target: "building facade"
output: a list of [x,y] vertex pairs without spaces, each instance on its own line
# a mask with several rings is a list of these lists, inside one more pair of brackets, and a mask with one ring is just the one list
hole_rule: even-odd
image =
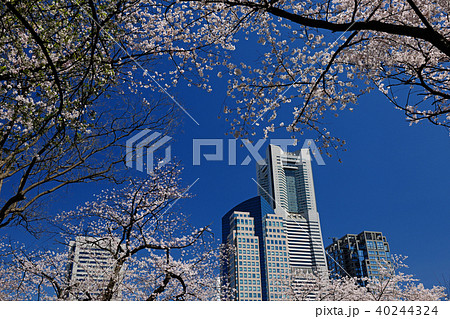
[[[77,236],[74,241],[70,241],[69,246],[69,258],[67,268],[67,278],[69,285],[77,287],[76,294],[70,297],[70,299],[86,300],[87,299],[97,299],[107,284],[112,272],[112,268],[114,265],[114,261],[111,257],[111,241],[92,237],[82,236]],[[120,298],[120,293],[116,292],[116,298]]]
[[222,280],[230,287],[233,292],[235,300],[286,300],[289,287],[289,259],[285,226],[282,218],[276,215],[266,200],[258,196],[241,203],[224,215],[222,219],[222,242],[228,246],[230,250],[226,255],[226,259],[222,266]]
[[265,254],[265,266],[266,288],[267,300],[285,300],[289,299],[290,285],[291,276],[290,274],[288,245],[287,240],[287,236],[285,232],[285,226],[282,217],[272,214],[266,216],[263,221]]
[[354,234],[347,234],[340,239],[334,238],[333,243],[326,248],[328,255],[328,266],[331,275],[340,277],[347,276],[360,278],[364,277],[373,278],[379,278],[381,267],[389,266],[391,257],[390,248],[385,236],[380,232],[364,231],[356,235]]
[[309,149],[301,149],[295,152],[285,152],[277,145],[269,145],[264,162],[257,163],[258,194],[264,198],[272,207],[276,215],[283,218],[288,241],[289,258],[291,270],[296,273],[307,272],[314,272],[327,273],[327,265],[321,231],[319,214],[317,210]]
[[317,212],[309,149],[302,149],[294,153],[284,152],[279,146],[269,145],[266,160],[257,163],[258,196],[241,203],[225,214],[222,219],[222,242],[228,246],[231,252],[222,266],[222,280],[235,292],[234,296],[236,300],[289,300],[295,283],[301,285],[305,277],[301,274],[313,272],[328,276],[328,271],[323,244],[319,216]]
[[260,268],[261,259],[259,253],[259,238],[255,234],[255,223],[254,218],[250,216],[249,212],[234,211],[230,218],[230,231],[226,242],[234,244],[234,253],[229,254],[229,258],[228,262],[229,268],[229,275],[227,279],[231,289],[235,291],[237,300],[243,300],[247,301],[258,300],[262,300],[261,283],[261,266]]

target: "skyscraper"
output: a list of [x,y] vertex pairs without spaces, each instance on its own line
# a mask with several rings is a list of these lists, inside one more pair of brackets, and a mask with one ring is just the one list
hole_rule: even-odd
[[331,275],[358,277],[378,278],[380,267],[389,265],[390,256],[390,248],[385,236],[380,232],[364,231],[357,235],[353,234],[347,234],[340,239],[334,238],[333,243],[326,248],[328,255],[328,266]]
[[262,300],[261,285],[261,277],[260,266],[261,260],[259,254],[259,238],[255,234],[254,218],[250,216],[249,212],[234,211],[230,217],[229,221],[230,225],[230,232],[226,241],[234,246],[234,253],[230,253],[228,262],[229,270],[227,278],[231,288],[235,290],[237,300]]
[[[112,274],[112,269],[114,265],[114,261],[111,254],[111,243],[110,239],[102,239],[85,236],[79,236],[69,243],[69,259],[67,269],[68,281],[71,286],[77,286],[76,294],[70,297],[70,299],[86,300],[87,299],[97,299],[107,284]],[[116,292],[116,299],[120,296],[120,292]]]
[[319,214],[317,212],[309,149],[302,149],[294,153],[284,152],[279,146],[269,145],[266,159],[262,162],[257,163],[258,196],[245,201],[236,206],[222,217],[222,242],[232,249],[222,266],[222,280],[229,284],[236,300],[287,300],[292,292],[292,280],[301,285],[305,278],[301,274],[315,272],[323,275],[328,273],[320,226]]
[[258,196],[242,202],[222,217],[222,241],[234,250],[228,254],[226,262],[222,266],[222,277],[224,282],[228,283],[234,294],[234,300],[286,300],[289,287],[289,260],[286,235],[284,231],[284,224],[281,216],[277,216],[267,202],[262,197]]
[[313,272],[327,273],[327,266],[321,231],[319,215],[317,210],[309,149],[301,149],[295,152],[285,152],[277,145],[269,145],[266,154],[266,158],[263,163],[257,163],[258,194],[264,198],[271,206],[277,216],[281,216],[284,220],[288,239],[289,261],[292,273]]

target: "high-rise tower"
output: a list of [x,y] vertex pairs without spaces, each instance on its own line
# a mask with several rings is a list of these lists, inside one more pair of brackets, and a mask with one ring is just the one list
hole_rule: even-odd
[[[69,299],[87,300],[99,298],[102,292],[105,289],[112,274],[114,263],[111,252],[114,245],[110,239],[97,238],[86,236],[78,236],[74,241],[70,241],[69,246],[69,258],[67,268],[67,275],[69,284],[77,287],[77,292],[69,296]],[[120,299],[121,293],[115,290],[113,299]]]
[[301,149],[295,152],[285,152],[277,145],[269,145],[264,163],[257,163],[258,194],[264,198],[272,207],[277,215],[284,219],[288,238],[289,260],[292,273],[316,271],[322,273],[327,272],[327,266],[321,231],[319,215],[317,210],[309,149]]
[[287,300],[289,296],[289,287],[290,277],[287,242],[283,220],[281,216],[277,216],[266,200],[258,196],[240,203],[222,217],[222,242],[232,249],[222,266],[222,280],[232,289],[235,300]]
[[331,275],[337,275],[341,277],[347,276],[360,278],[365,277],[374,278],[378,279],[380,273],[380,269],[384,267],[390,267],[390,260],[391,258],[389,245],[384,235],[380,232],[364,231],[359,234],[347,234],[340,239],[334,238],[333,243],[326,248],[328,255],[328,262],[329,270]]

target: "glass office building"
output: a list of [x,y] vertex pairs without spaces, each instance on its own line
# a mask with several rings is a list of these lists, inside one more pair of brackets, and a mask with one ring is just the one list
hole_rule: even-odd
[[380,232],[368,231],[364,231],[359,234],[347,234],[340,239],[334,238],[333,243],[326,248],[328,261],[328,265],[331,276],[336,276],[340,277],[347,276],[362,278],[363,277],[378,278],[380,274],[380,267],[390,266],[390,248],[385,236]]
[[264,198],[258,196],[242,202],[222,217],[222,242],[230,248],[222,265],[222,282],[230,287],[236,300],[286,300],[289,283],[289,257],[285,227],[282,217],[276,215],[271,207]]

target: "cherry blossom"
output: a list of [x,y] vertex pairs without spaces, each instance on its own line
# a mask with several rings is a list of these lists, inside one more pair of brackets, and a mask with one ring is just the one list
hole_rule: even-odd
[[[69,276],[69,263],[77,263],[68,248],[31,251],[11,245],[9,250],[12,257],[5,264],[5,268],[0,268],[5,274],[5,280],[16,282],[20,279],[27,284],[19,288],[25,292],[11,295],[10,290],[20,285],[9,284],[2,287],[1,295],[3,299],[13,299],[25,295],[27,299],[54,300],[208,300],[216,298],[218,291],[216,270],[218,266],[217,252],[208,227],[196,228],[190,226],[185,217],[174,209],[175,201],[187,196],[186,190],[179,187],[178,168],[167,166],[145,180],[133,180],[123,187],[102,192],[94,201],[89,202],[73,211],[63,212],[55,219],[55,225],[61,236],[58,241],[67,244],[72,240],[80,240],[93,248],[88,263],[83,263],[81,258],[77,266],[84,270],[86,276],[81,278]],[[103,251],[100,256],[95,250]]]
[[448,297],[445,292],[445,288],[440,286],[434,286],[431,288],[427,288],[410,274],[406,274],[401,270],[408,267],[403,261],[407,258],[403,256],[393,256],[392,261],[388,264],[379,265],[379,276],[370,278],[353,278],[349,277],[335,278],[336,277],[329,278],[327,275],[310,273],[302,275],[300,281],[294,273],[290,291],[286,299],[295,300],[347,301],[433,301],[444,300]]

